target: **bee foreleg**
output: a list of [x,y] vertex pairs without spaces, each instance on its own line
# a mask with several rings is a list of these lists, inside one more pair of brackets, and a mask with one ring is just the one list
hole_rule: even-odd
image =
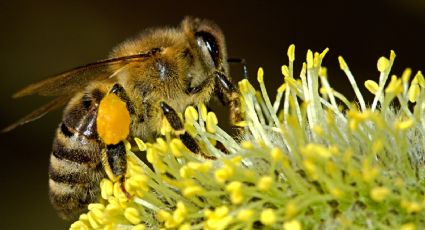
[[207,86],[212,83],[210,79],[211,78],[207,78],[198,85],[194,87],[188,87],[185,92],[187,93],[185,94],[195,94],[200,93],[203,89],[208,88]]
[[229,107],[230,109],[230,122],[233,124],[237,124],[237,123],[242,121],[243,119],[241,109],[240,95],[239,92],[235,86],[228,79],[224,74],[220,72],[216,72],[215,74],[217,78],[216,92],[217,96],[223,104]]

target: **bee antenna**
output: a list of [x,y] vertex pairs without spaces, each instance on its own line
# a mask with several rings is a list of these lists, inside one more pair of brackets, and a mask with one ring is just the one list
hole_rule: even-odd
[[242,65],[243,71],[243,75],[244,79],[248,79],[248,69],[247,64],[245,59],[241,58],[229,58],[228,57],[227,62],[232,64],[235,63],[233,64],[238,64]]

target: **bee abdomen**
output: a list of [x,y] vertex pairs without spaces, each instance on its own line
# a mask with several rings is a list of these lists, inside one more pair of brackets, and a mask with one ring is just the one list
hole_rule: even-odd
[[52,179],[49,179],[49,184],[50,190],[49,194],[50,200],[52,204],[57,211],[60,217],[66,220],[74,220],[78,219],[79,215],[87,211],[87,205],[97,201],[100,193],[100,190],[98,184],[91,183],[83,184],[73,184],[57,182]]
[[100,142],[96,139],[89,138],[73,129],[68,128],[63,122],[57,130],[50,159],[49,176],[50,200],[60,216],[65,219],[72,220],[76,219],[82,213],[86,211],[87,205],[98,200],[100,193],[99,184],[101,179],[106,177],[101,161]]
[[70,129],[63,123],[61,123],[60,128],[57,132],[56,137],[53,144],[52,155],[59,159],[79,163],[81,164],[94,162],[99,160],[97,151],[92,151],[94,150],[86,147],[84,149],[80,148],[81,142],[94,142],[90,144],[95,146],[95,150],[99,149],[98,144],[95,140],[91,140],[84,136],[78,134],[71,133]]
[[73,184],[86,184],[90,182],[96,175],[93,175],[102,171],[102,165],[100,162],[94,167],[85,164],[79,165],[75,164],[74,162],[70,162],[66,160],[62,160],[57,158],[53,153],[51,157],[49,169],[49,178],[56,182],[60,183]]
[[96,123],[98,105],[104,94],[100,91],[96,89],[77,95],[71,100],[64,112],[63,120],[56,132],[55,139],[53,143],[52,152],[50,159],[49,176],[50,199],[52,204],[63,219],[74,220],[82,213],[87,210],[87,205],[97,201],[100,196],[100,191],[99,184],[101,179],[106,177],[101,160],[101,143],[98,137]]

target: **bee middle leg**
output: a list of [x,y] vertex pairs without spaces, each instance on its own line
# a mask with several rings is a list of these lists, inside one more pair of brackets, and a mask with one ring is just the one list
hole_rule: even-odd
[[[161,102],[160,105],[167,120],[171,126],[175,131],[180,131],[184,129],[183,123],[182,122],[173,108],[164,102]],[[187,132],[183,132],[185,133],[179,135],[179,137],[182,141],[185,146],[191,151],[195,153],[200,153],[201,151],[199,146],[196,142],[192,136],[190,136]]]

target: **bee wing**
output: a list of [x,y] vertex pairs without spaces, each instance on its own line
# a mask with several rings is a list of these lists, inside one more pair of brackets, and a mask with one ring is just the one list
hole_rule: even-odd
[[14,129],[19,126],[35,120],[43,116],[49,112],[53,110],[57,109],[65,105],[69,100],[71,96],[62,96],[57,98],[56,98],[48,103],[30,113],[16,122],[12,124],[1,130],[2,133],[10,131]]
[[7,132],[19,126],[40,118],[49,112],[64,106],[75,93],[83,89],[89,81],[111,78],[129,64],[139,62],[146,60],[158,50],[154,50],[150,52],[104,60],[78,67],[69,71],[57,75],[40,82],[30,85],[14,94],[13,97],[16,98],[34,94],[37,94],[45,96],[58,96],[48,103],[32,112],[19,120],[0,131],[1,132]]
[[104,60],[78,67],[69,71],[57,75],[37,83],[32,84],[19,91],[12,96],[16,98],[34,94],[46,96],[51,96],[70,95],[80,90],[86,86],[88,82],[95,80],[100,80],[112,77],[128,64],[146,60],[151,54],[149,53],[138,54]]

